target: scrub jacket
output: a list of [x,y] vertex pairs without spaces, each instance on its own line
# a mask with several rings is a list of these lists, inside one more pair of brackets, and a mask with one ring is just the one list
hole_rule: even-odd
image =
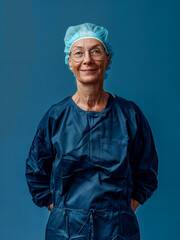
[[50,107],[41,120],[30,149],[26,164],[26,177],[30,192],[33,198],[34,203],[40,207],[47,206],[52,202],[54,205],[49,217],[46,229],[46,240],[118,240],[140,240],[139,227],[136,216],[130,206],[131,198],[136,200],[143,204],[152,194],[157,187],[157,175],[158,159],[151,131],[148,123],[145,117],[137,105],[131,101],[128,101],[116,95],[111,95],[112,100],[103,111],[99,112],[89,111],[85,111],[77,106],[70,95],[60,102]]

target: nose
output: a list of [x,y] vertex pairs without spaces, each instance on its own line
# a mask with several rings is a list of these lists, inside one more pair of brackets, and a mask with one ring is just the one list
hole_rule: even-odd
[[93,62],[93,60],[91,56],[89,51],[85,51],[84,56],[83,63],[89,63]]

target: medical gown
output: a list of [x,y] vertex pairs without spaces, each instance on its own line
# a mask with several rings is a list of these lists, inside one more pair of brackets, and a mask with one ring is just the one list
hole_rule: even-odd
[[126,100],[116,95],[111,95],[111,100],[103,111],[98,112],[90,111],[84,111],[73,101],[72,96],[68,96],[60,102],[51,106],[42,118],[39,124],[29,152],[26,164],[26,177],[30,192],[33,198],[34,203],[40,207],[53,203],[54,207],[50,214],[46,229],[46,240],[65,240],[69,239],[80,240],[140,240],[140,234],[138,222],[135,214],[130,206],[131,198],[136,200],[143,204],[152,194],[156,190],[157,186],[158,159],[150,127],[145,117],[139,108],[134,102]]

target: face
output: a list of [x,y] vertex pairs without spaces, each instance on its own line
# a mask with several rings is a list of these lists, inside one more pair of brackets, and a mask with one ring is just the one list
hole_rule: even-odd
[[[92,59],[89,53],[89,51],[86,51],[85,54],[84,58],[82,62],[76,62],[72,60],[70,56],[68,57],[69,65],[71,70],[74,74],[77,80],[78,81],[84,83],[90,84],[97,83],[97,81],[102,82],[103,82],[104,78],[104,74],[110,63],[111,57],[106,55],[105,50],[103,55],[100,60],[96,60]],[[83,39],[79,40],[72,45],[71,50],[72,51],[77,50],[91,50],[95,48],[104,48],[101,42],[96,39],[86,38],[88,39]]]

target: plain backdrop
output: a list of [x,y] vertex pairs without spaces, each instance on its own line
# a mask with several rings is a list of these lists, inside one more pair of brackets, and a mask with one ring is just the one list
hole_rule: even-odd
[[135,102],[141,109],[148,120],[152,130],[159,158],[159,188],[146,203],[138,208],[137,212],[141,233],[141,240],[180,240],[180,212],[179,208],[180,198],[180,142],[179,138],[180,130],[180,39],[180,0],[93,0],[89,1],[85,0],[68,1],[58,0],[0,0],[0,240],[7,240],[44,240],[45,228],[49,213],[46,208],[38,208],[32,201],[27,186],[25,176],[25,164],[29,149],[38,124],[42,116],[51,105],[60,101],[64,98],[75,93],[76,89],[75,79],[64,62],[64,37],[66,29],[70,26],[86,22],[90,22],[106,27],[109,32],[109,40],[115,53],[112,59],[112,67],[104,85],[105,90]]

